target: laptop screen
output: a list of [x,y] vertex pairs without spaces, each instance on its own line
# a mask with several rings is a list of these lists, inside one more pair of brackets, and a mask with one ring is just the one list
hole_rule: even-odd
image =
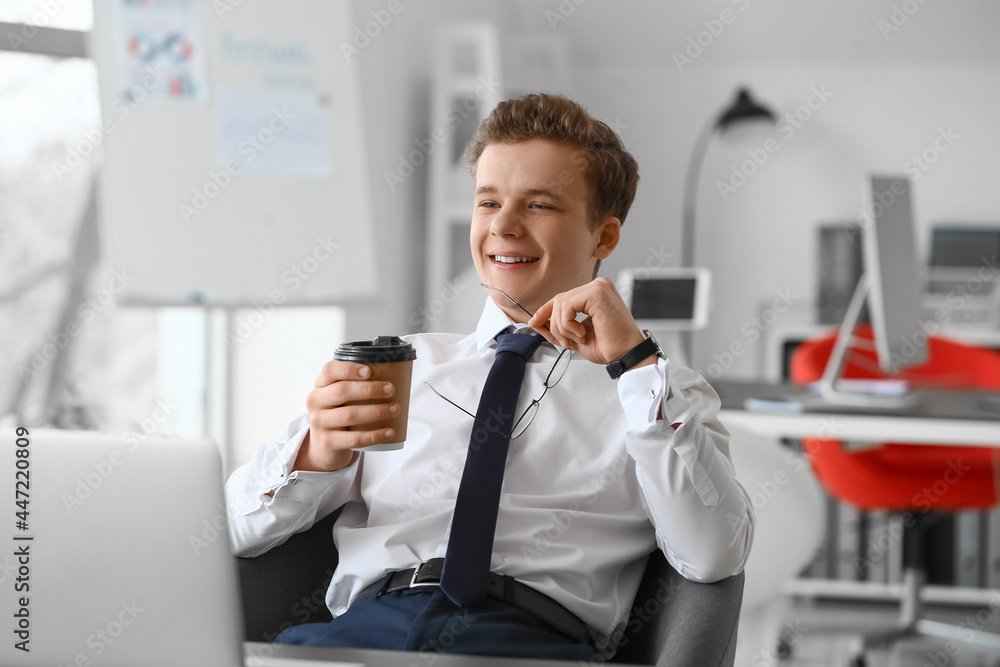
[[0,449],[0,495],[4,505],[0,573],[0,616],[8,629],[0,648],[1,665],[100,665],[104,667],[242,665],[242,621],[235,562],[229,547],[219,453],[212,441],[161,438],[129,439],[120,434],[17,429]]

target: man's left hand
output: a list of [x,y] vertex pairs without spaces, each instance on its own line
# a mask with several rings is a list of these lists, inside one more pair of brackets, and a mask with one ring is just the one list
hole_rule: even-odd
[[[612,281],[604,276],[569,291],[558,294],[540,308],[527,323],[551,343],[566,348],[596,364],[608,364],[641,343],[644,337]],[[655,362],[654,354],[636,366],[643,366]],[[578,312],[587,315],[582,321],[577,321]]]

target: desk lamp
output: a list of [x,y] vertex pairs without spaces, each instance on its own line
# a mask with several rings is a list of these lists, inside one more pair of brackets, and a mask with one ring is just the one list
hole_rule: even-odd
[[[766,121],[773,124],[776,118],[773,112],[755,101],[747,88],[740,88],[734,101],[715,118],[705,125],[696,139],[685,176],[683,196],[681,254],[681,267],[692,267],[695,263],[695,238],[697,190],[701,167],[711,138],[717,132],[722,132],[734,125],[751,121]],[[685,358],[691,363],[690,332],[681,332],[681,346]]]
[[716,119],[704,126],[695,143],[685,176],[685,184],[683,196],[682,241],[682,267],[692,266],[695,262],[694,239],[698,179],[709,142],[716,131],[721,133],[733,125],[744,122],[765,120],[770,123],[776,122],[774,113],[751,98],[749,91],[745,88],[740,88],[734,102],[720,113]]

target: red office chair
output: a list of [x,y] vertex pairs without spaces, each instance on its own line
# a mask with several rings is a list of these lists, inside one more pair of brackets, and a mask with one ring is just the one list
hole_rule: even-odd
[[[935,446],[894,443],[853,451],[837,440],[807,439],[803,443],[817,477],[831,495],[860,509],[908,512],[917,520],[905,531],[903,599],[900,618],[894,630],[864,637],[862,651],[851,663],[859,667],[865,664],[864,651],[906,637],[924,635],[1000,649],[1000,636],[921,619],[919,591],[926,577],[920,546],[930,510],[950,511],[987,508],[997,504],[1000,481],[1000,450],[992,447],[958,446]],[[959,389],[977,388],[1000,392],[1000,354],[992,350],[968,346],[933,336],[928,341],[928,361],[893,376],[917,385]],[[800,345],[791,357],[791,381],[802,384],[820,380],[836,339],[836,332]],[[843,370],[843,378],[870,379],[885,378],[879,369],[870,325],[859,326]]]

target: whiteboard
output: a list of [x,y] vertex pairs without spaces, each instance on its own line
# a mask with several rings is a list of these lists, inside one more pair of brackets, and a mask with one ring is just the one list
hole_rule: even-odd
[[110,263],[125,284],[120,304],[165,304],[250,305],[266,301],[279,305],[329,304],[369,298],[378,293],[374,263],[372,218],[358,76],[358,58],[347,58],[341,44],[350,44],[355,27],[349,3],[318,0],[255,2],[180,0],[95,2],[90,51],[98,67],[103,123],[81,143],[103,144],[105,159],[101,189],[102,230]]

